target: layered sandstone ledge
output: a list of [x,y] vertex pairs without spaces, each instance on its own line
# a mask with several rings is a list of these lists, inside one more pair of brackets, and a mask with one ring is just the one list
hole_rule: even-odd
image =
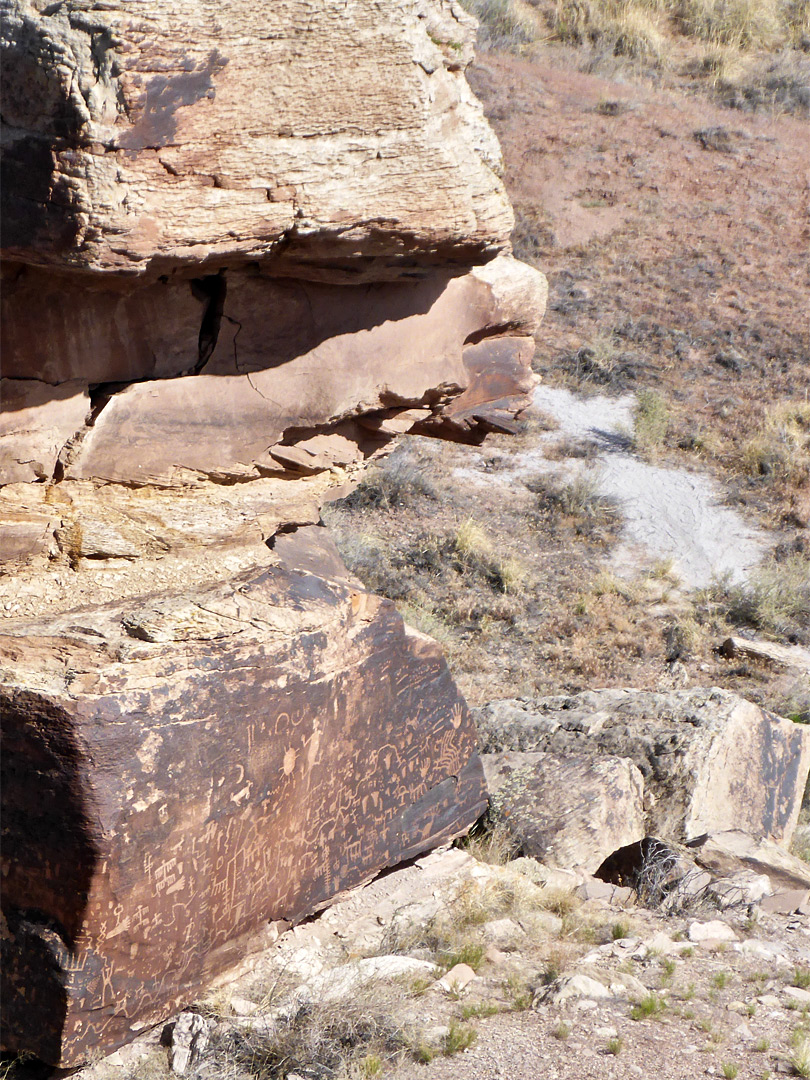
[[511,213],[499,175],[500,149],[464,79],[475,25],[457,4],[438,0],[189,5],[141,1],[49,5],[10,0],[3,10],[3,371],[0,428],[1,687],[4,734],[4,1045],[67,1067],[115,1047],[193,996],[267,938],[276,922],[298,920],[341,890],[464,830],[483,808],[484,787],[471,724],[436,645],[405,627],[395,610],[351,581],[318,522],[322,499],[403,431],[475,441],[491,430],[509,430],[531,387],[532,336],[545,304],[545,279],[509,256]]

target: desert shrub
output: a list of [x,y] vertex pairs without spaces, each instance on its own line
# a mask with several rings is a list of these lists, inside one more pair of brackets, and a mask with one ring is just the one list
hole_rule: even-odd
[[678,0],[675,10],[676,19],[685,34],[706,42],[713,42],[743,48],[775,46],[785,36],[786,28],[782,4],[775,0]]
[[443,1051],[447,1057],[467,1049],[474,1043],[477,1037],[477,1031],[469,1025],[463,1024],[451,1019],[448,1032],[445,1037]]
[[511,237],[514,255],[518,258],[533,265],[540,265],[548,248],[553,247],[555,242],[554,235],[541,208],[515,206],[515,223]]
[[471,519],[467,519],[458,527],[453,542],[453,550],[458,570],[483,578],[496,592],[515,594],[521,591],[524,578],[524,570],[518,561],[496,552],[490,538],[482,526]]
[[478,823],[465,837],[458,841],[458,845],[474,858],[481,862],[493,865],[504,865],[519,854],[520,844],[504,823],[497,822],[493,824]]
[[653,454],[662,446],[668,432],[670,419],[669,408],[665,399],[659,392],[651,389],[642,389],[637,396],[633,438],[636,449],[643,454]]
[[793,484],[799,484],[810,479],[810,402],[783,402],[768,412],[758,433],[743,446],[743,461],[747,471],[753,475],[778,478]]
[[579,518],[610,518],[616,513],[616,506],[614,502],[599,492],[599,475],[594,470],[580,473],[570,481],[558,485],[548,478],[543,478],[529,487],[541,496],[541,505],[553,508],[564,514]]
[[810,1038],[802,1028],[795,1032],[792,1040],[793,1048],[788,1060],[795,1074],[803,1078],[810,1078]]
[[664,911],[670,914],[687,911],[700,906],[706,900],[703,891],[695,891],[691,886],[691,875],[682,868],[678,854],[667,844],[654,838],[646,838],[631,850],[635,853],[621,876],[622,883],[635,888],[639,903],[650,909]]
[[693,615],[686,614],[677,618],[664,629],[665,657],[669,663],[687,658],[698,652],[704,643],[706,636],[706,630]]
[[236,1065],[243,1069],[245,1074],[265,1080],[281,1080],[294,1073],[324,1078],[353,1072],[362,1076],[379,1075],[375,1062],[390,1061],[413,1051],[414,1034],[394,1019],[395,1000],[382,983],[371,982],[348,997],[329,1002],[319,1001],[303,1003],[287,1017],[268,1027],[258,1024],[253,1028],[229,1024],[226,1020],[219,1024],[209,1054],[209,1061],[225,1070]]
[[810,684],[804,676],[799,676],[786,686],[780,689],[780,694],[767,703],[768,707],[780,715],[789,718],[795,723],[810,724]]
[[522,1011],[527,1009],[531,1006],[533,999],[533,994],[531,986],[524,976],[513,973],[501,984],[503,991],[509,1002],[510,1008],[514,1011]]
[[486,1018],[498,1014],[501,1010],[499,1004],[489,1001],[484,1002],[473,1002],[462,1006],[461,1011],[462,1019]]
[[572,368],[573,373],[578,379],[586,382],[591,381],[606,386],[619,385],[619,377],[622,373],[622,364],[623,356],[613,335],[602,334],[594,337],[588,344],[581,347],[574,355],[568,366]]
[[801,641],[810,640],[810,563],[802,554],[794,554],[781,561],[772,560],[764,564],[745,583],[731,584],[725,579],[713,585],[708,592],[709,597],[732,623],[751,626],[772,636]]
[[619,56],[658,62],[663,52],[664,40],[660,25],[659,6],[655,3],[632,2],[634,0],[557,0],[554,27],[555,34],[560,40],[576,44],[588,43]]
[[665,1009],[665,1002],[655,993],[651,992],[634,1004],[631,1009],[630,1015],[633,1020],[639,1020],[652,1018],[659,1015]]
[[621,518],[617,501],[599,492],[599,473],[591,469],[578,473],[571,481],[564,482],[549,476],[542,476],[527,482],[528,489],[538,496],[537,507],[545,527],[570,528],[578,535],[600,544],[610,544],[621,525]]
[[410,596],[412,586],[400,571],[396,558],[383,542],[375,537],[341,530],[337,538],[340,551],[347,568],[359,578],[369,589],[396,601],[405,600]]
[[362,510],[376,508],[390,511],[412,506],[417,499],[426,498],[436,499],[436,491],[419,468],[401,459],[392,458],[385,465],[371,468],[358,485],[342,502],[342,506],[352,510]]
[[465,942],[455,948],[441,953],[438,959],[444,968],[449,970],[459,964],[464,964],[477,971],[483,961],[485,950],[484,945],[479,942]]
[[779,53],[744,64],[734,59],[723,65],[716,78],[719,96],[725,105],[747,111],[754,111],[761,108],[801,114],[810,113],[810,58],[794,49],[787,49]]

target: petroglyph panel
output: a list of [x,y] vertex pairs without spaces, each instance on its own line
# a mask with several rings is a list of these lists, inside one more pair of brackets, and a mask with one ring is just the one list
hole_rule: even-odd
[[[7,733],[2,791],[16,801],[3,841],[6,916],[11,934],[5,942],[4,1040],[66,1067],[100,1048],[108,1052],[197,995],[208,982],[242,957],[252,940],[276,920],[296,921],[348,887],[463,830],[484,808],[484,789],[472,726],[436,643],[405,627],[393,606],[343,580],[277,567],[189,598],[219,624],[231,620],[232,633],[212,635],[207,621],[188,618],[189,597],[177,606],[163,602],[160,642],[142,640],[138,628],[154,624],[156,606],[111,605],[93,612],[93,633],[75,631],[69,615],[47,627],[18,624],[0,642],[0,664],[11,671],[0,701]],[[172,636],[172,611],[177,611],[177,635]],[[30,690],[35,669],[41,690]]]

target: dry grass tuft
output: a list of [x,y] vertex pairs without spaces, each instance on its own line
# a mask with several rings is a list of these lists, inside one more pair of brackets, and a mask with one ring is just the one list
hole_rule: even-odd
[[[766,108],[794,112],[810,112],[810,9],[810,0],[532,0],[531,8],[510,0],[464,0],[481,22],[479,45],[521,51],[539,42],[559,42],[582,49],[584,70],[602,70],[609,74],[621,62],[660,73],[670,70],[695,77],[717,93],[725,104],[747,110]],[[525,220],[518,220],[515,237],[523,257],[535,258],[554,244],[554,236],[545,224],[532,236]]]
[[664,397],[657,391],[650,389],[643,389],[638,392],[633,437],[634,445],[637,451],[646,456],[653,456],[662,448],[668,432],[670,423],[669,407]]
[[495,48],[516,52],[537,40],[537,29],[535,24],[519,6],[511,0],[462,0],[464,6],[479,22],[478,44],[480,48]]
[[746,583],[732,585],[724,579],[706,591],[706,598],[719,609],[730,622],[740,625],[749,625],[775,638],[785,638],[793,642],[810,642],[810,563],[803,555],[796,553],[781,561],[772,560],[759,568]]
[[484,579],[495,591],[505,594],[517,594],[521,591],[525,575],[522,567],[516,558],[506,557],[496,552],[491,539],[483,527],[469,517],[458,527],[453,542],[453,548],[458,564],[457,568],[463,573],[468,573]]
[[503,866],[519,854],[519,844],[513,834],[501,822],[493,825],[477,825],[457,844],[475,859],[486,864]]
[[557,0],[553,31],[559,40],[574,44],[588,44],[605,49],[614,55],[657,62],[663,54],[665,41],[660,24],[660,10],[657,4],[641,3],[630,0]]
[[758,47],[771,48],[783,42],[788,36],[788,24],[786,6],[778,0],[677,0],[674,10],[675,19],[686,35],[708,43],[733,46],[740,49],[746,49]]
[[258,1080],[282,1080],[292,1073],[315,1077],[361,1077],[378,1075],[385,1064],[416,1052],[416,1032],[396,1020],[398,991],[379,981],[372,981],[345,998],[328,1002],[318,1001],[303,1003],[287,1017],[268,1025],[230,1022],[223,1017],[215,1030],[208,1060],[220,1067],[224,1076],[235,1067]]
[[792,485],[798,485],[810,480],[810,401],[783,402],[768,411],[757,434],[744,444],[742,455],[743,465],[748,474],[782,480]]
[[436,499],[436,490],[418,467],[398,459],[392,459],[387,463],[386,468],[372,468],[364,476],[354,491],[349,494],[344,501],[344,505],[351,510],[366,510],[372,508],[379,508],[389,511],[410,507],[421,498]]

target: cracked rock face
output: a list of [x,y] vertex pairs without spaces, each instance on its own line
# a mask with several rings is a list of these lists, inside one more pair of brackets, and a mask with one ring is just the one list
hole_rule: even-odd
[[298,0],[177,7],[154,0],[96,5],[8,0],[3,5],[3,377],[0,387],[0,688],[4,729],[4,1045],[67,1068],[119,1045],[185,1003],[266,939],[270,925],[298,920],[343,889],[464,830],[483,808],[483,776],[467,714],[435,644],[405,627],[394,609],[353,583],[318,525],[321,502],[402,432],[479,442],[489,430],[508,431],[529,397],[534,331],[545,307],[545,278],[508,254],[512,214],[500,178],[500,149],[464,79],[476,26],[458,4],[444,0]]
[[489,812],[493,823],[509,831],[524,855],[538,859],[548,866],[593,874],[610,854],[618,849],[641,840],[645,836],[644,780],[636,765],[629,759],[611,756],[507,752],[482,755],[487,785],[491,795]]

